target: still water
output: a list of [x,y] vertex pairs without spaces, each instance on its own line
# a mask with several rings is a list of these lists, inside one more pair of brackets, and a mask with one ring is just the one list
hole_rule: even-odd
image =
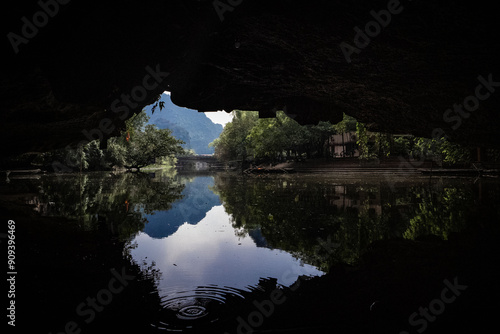
[[[26,238],[24,265],[32,268],[35,282],[26,285],[24,293],[62,311],[57,313],[36,310],[43,315],[41,328],[58,332],[71,320],[84,332],[94,332],[98,326],[109,326],[119,319],[122,330],[137,328],[149,331],[193,331],[213,328],[230,333],[262,329],[267,308],[259,309],[256,303],[282,291],[294,292],[296,284],[325,276],[339,265],[355,266],[372,243],[383,240],[417,240],[432,236],[445,242],[468,227],[480,208],[488,207],[489,219],[500,218],[499,206],[500,184],[496,179],[444,178],[415,177],[390,180],[379,176],[289,175],[266,177],[245,177],[234,174],[181,174],[171,171],[146,174],[123,174],[101,173],[57,176],[48,175],[30,179],[13,179],[2,186],[6,193],[21,199],[30,206],[29,219],[12,209],[9,215],[19,220],[19,239]],[[123,293],[107,296],[102,290],[108,286],[112,271],[119,272],[120,265],[134,273],[133,283],[125,284]],[[95,295],[102,303],[92,312],[86,297]],[[247,317],[258,308],[261,318]],[[50,293],[51,289],[65,292],[56,296]],[[321,292],[317,291],[317,299],[322,300]]]
[[258,284],[264,280],[274,280],[275,284],[288,286],[295,282],[300,275],[314,276],[323,275],[322,271],[311,265],[305,263],[287,251],[270,247],[258,227],[248,231],[233,227],[233,217],[226,212],[218,195],[214,193],[214,176],[200,176],[190,179],[181,177],[176,180],[184,186],[181,199],[174,203],[169,211],[154,211],[143,216],[148,222],[143,229],[131,240],[132,248],[130,252],[135,262],[154,267],[162,273],[157,286],[162,302],[165,320],[159,322],[160,328],[177,328],[176,320],[192,320],[206,317],[213,321],[219,317],[213,312],[225,303],[228,297],[245,299],[240,291],[251,291],[258,288]]

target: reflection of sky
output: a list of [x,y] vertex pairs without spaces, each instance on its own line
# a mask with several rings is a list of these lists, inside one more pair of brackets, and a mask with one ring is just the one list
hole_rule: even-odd
[[280,250],[257,247],[253,239],[248,236],[240,238],[236,235],[230,221],[230,217],[224,210],[223,206],[219,205],[212,208],[207,212],[205,217],[196,225],[186,223],[180,226],[174,234],[162,239],[155,239],[142,232],[138,234],[133,242],[137,244],[136,248],[131,250],[131,254],[137,263],[145,262],[149,265],[154,261],[163,275],[158,288],[193,288],[210,284],[239,288],[257,285],[259,278],[273,277],[277,279],[279,284],[288,286],[294,283],[299,275],[320,275],[324,273],[307,264],[302,264],[288,253]]

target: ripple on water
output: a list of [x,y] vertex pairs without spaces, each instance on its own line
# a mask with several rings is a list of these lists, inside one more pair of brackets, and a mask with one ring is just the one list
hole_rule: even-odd
[[176,290],[175,288],[160,290],[161,302],[161,308],[158,314],[158,322],[152,325],[160,330],[173,331],[180,331],[192,328],[204,326],[228,319],[232,316],[231,315],[244,300],[244,290],[228,287],[221,287],[214,285],[199,287],[192,290]]

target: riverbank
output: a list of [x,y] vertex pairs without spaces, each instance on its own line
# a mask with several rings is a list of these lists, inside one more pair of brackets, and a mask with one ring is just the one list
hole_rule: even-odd
[[[214,157],[188,157],[181,163],[175,165],[152,165],[141,168],[140,172],[147,173],[181,171],[211,171],[215,172],[226,171],[241,171],[246,175],[258,174],[319,173],[352,174],[361,173],[385,174],[391,177],[410,175],[460,176],[473,177],[489,176],[496,177],[500,176],[500,163],[474,163],[467,166],[460,165],[454,166],[438,166],[432,161],[423,161],[412,159],[394,158],[363,160],[356,158],[314,159],[299,161],[289,161],[275,164],[265,163],[255,165],[251,164],[246,168],[241,169],[241,160],[235,165],[234,161],[230,163],[218,162]],[[49,172],[36,168],[2,170],[0,173],[5,173],[7,178],[34,178]],[[127,172],[125,168],[111,170],[108,172]],[[83,171],[88,174],[94,171]]]
[[275,164],[262,164],[250,167],[244,170],[244,174],[264,174],[287,173],[328,173],[345,174],[368,173],[380,173],[394,176],[409,175],[413,174],[418,175],[457,176],[468,176],[472,177],[483,176],[496,176],[500,175],[500,164],[473,164],[471,168],[464,166],[455,166],[445,167],[435,166],[432,161],[422,161],[411,159],[393,158],[381,160],[376,159],[368,161],[360,160],[357,158],[342,158],[338,159],[297,161],[292,161]]

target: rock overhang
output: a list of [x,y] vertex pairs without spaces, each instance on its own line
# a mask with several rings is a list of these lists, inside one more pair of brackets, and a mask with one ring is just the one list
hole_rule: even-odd
[[[165,89],[171,92],[175,104],[197,110],[259,110],[263,116],[282,109],[302,124],[328,120],[337,123],[345,112],[381,131],[407,133],[428,137],[441,133],[462,144],[499,148],[498,128],[500,97],[499,44],[494,31],[500,15],[487,1],[440,2],[422,1],[275,1],[153,1],[111,2],[97,4],[43,0],[38,2],[18,1],[6,21],[4,52],[7,56],[2,81],[2,138],[13,143],[6,151],[7,155],[67,146],[86,139],[84,132],[99,127],[103,119],[110,119],[116,128],[105,136],[116,135],[123,126],[123,112],[116,112],[118,100],[129,107],[130,114],[153,102]],[[156,85],[148,68],[166,73]],[[8,38],[16,34],[20,39]]]

